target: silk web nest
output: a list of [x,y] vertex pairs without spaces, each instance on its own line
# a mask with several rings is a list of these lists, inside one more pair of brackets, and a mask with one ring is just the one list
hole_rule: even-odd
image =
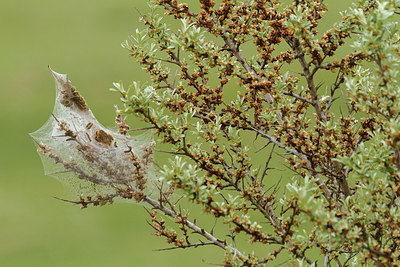
[[89,204],[103,204],[113,201],[115,197],[134,198],[139,202],[144,195],[150,195],[156,179],[152,166],[154,143],[151,132],[138,136],[131,136],[127,134],[127,127],[120,115],[116,116],[120,123],[120,129],[118,133],[104,127],[97,121],[84,99],[70,82],[65,74],[59,74],[49,68],[55,80],[57,92],[54,109],[48,121],[38,130],[30,134],[35,142],[44,167],[45,174],[53,176],[71,188],[80,195],[80,201],[73,203],[80,203],[84,208]]

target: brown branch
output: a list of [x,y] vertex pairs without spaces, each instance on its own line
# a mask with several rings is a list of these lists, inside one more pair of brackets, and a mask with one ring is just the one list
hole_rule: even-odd
[[[243,254],[238,250],[228,245],[224,242],[216,238],[202,228],[199,227],[195,224],[187,220],[185,223],[187,227],[194,231],[195,233],[199,234],[204,237],[216,246],[217,246],[225,250],[229,250],[236,255],[243,256]],[[146,195],[143,197],[143,201],[144,201],[152,206],[153,208],[161,211],[166,215],[174,219],[179,218],[177,214],[173,211],[163,206],[157,201],[153,199]]]
[[313,76],[314,78],[315,71],[312,73],[310,73],[309,64],[306,62],[305,55],[304,51],[303,51],[299,40],[295,39],[292,39],[294,40],[288,42],[288,43],[292,48],[295,53],[296,59],[297,57],[299,61],[303,70],[303,75],[306,79],[307,84],[311,94],[312,99],[312,103],[311,103],[314,107],[318,118],[319,120],[324,122],[326,121],[326,117],[324,113],[322,112],[320,103],[318,98],[317,87],[315,86]]
[[314,104],[313,101],[310,100],[306,98],[296,94],[292,92],[283,91],[281,92],[285,95],[291,96],[299,100],[303,101],[312,105]]
[[[286,146],[279,142],[273,137],[267,134],[262,131],[251,126],[250,128],[268,139],[279,147],[284,149],[285,150],[289,153],[294,155],[305,161],[307,165],[306,167],[310,173],[316,180],[315,182],[316,182],[319,187],[322,191],[324,196],[329,203],[332,203],[332,195],[329,189],[326,185],[325,183],[319,175],[313,169],[311,163],[305,155],[293,149]],[[342,211],[342,209],[340,205],[336,203],[336,207]]]
[[203,242],[202,241],[195,243],[191,243],[179,246],[172,247],[160,249],[156,249],[152,251],[164,251],[178,249],[183,249],[193,247],[197,247],[211,245],[215,245],[214,242]]

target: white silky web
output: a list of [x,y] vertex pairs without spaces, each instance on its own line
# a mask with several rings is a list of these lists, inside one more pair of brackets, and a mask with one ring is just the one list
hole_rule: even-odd
[[[151,159],[154,143],[150,132],[137,136],[123,135],[112,131],[102,126],[96,119],[84,100],[71,84],[66,75],[57,73],[50,69],[56,82],[57,93],[53,112],[48,121],[38,130],[30,134],[36,143],[44,168],[45,174],[56,178],[80,195],[107,194],[115,192],[116,188],[131,185],[148,193],[147,185],[152,184],[155,178],[151,166]],[[142,180],[138,183],[138,177],[145,177],[147,184]]]

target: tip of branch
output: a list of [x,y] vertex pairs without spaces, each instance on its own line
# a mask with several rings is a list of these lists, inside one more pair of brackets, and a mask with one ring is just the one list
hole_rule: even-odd
[[75,204],[80,204],[75,201],[73,201],[61,198],[54,196],[52,196],[53,198],[61,201],[70,203]]
[[40,145],[40,143],[33,137],[31,133],[28,134],[37,145]]

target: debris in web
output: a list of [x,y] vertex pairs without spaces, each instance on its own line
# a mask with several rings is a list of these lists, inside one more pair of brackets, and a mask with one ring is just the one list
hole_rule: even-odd
[[154,143],[151,131],[139,136],[130,136],[125,133],[118,133],[104,127],[97,121],[84,99],[71,83],[65,74],[59,74],[49,68],[56,82],[57,93],[54,109],[48,121],[38,130],[30,134],[36,145],[44,167],[45,174],[53,176],[72,189],[80,196],[80,200],[76,202],[71,202],[80,204],[84,207],[89,204],[99,205],[112,202],[115,197],[134,198],[139,202],[144,195],[151,194],[156,179],[152,166]]

